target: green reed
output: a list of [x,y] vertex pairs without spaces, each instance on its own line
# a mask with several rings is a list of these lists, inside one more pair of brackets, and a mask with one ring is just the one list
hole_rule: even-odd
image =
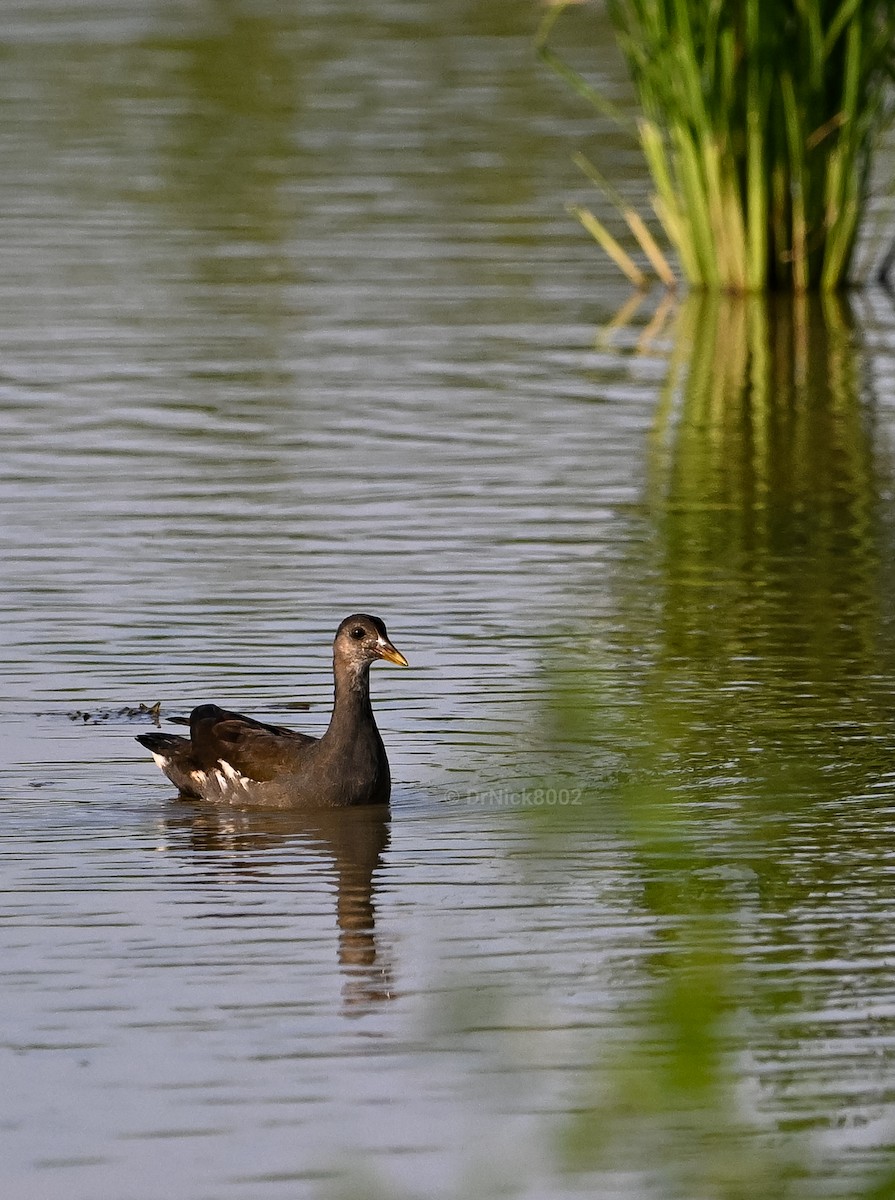
[[[677,255],[682,273],[692,286],[731,291],[833,289],[847,282],[860,223],[866,207],[872,156],[887,116],[887,90],[895,72],[895,0],[608,0],[609,11],[642,108],[635,130],[653,181],[652,208]],[[547,14],[538,37],[542,55],[577,86],[584,84],[547,44],[557,19],[573,0],[561,0]],[[601,241],[606,228],[587,210],[578,210],[579,217]],[[604,113],[612,108],[584,85],[590,97]]]

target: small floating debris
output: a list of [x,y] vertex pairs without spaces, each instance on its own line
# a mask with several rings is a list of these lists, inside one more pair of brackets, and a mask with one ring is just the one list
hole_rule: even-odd
[[[189,714],[162,713],[162,702],[158,701],[150,705],[143,703],[109,708],[83,709],[69,710],[64,714],[69,721],[92,725],[119,722],[142,722],[147,720],[158,727],[163,721],[173,725],[190,726]],[[284,704],[284,708],[304,711],[312,708],[309,703],[297,701]],[[45,713],[39,715],[58,716],[58,713]]]
[[161,700],[151,705],[140,703],[135,706],[124,706],[112,709],[108,708],[102,708],[94,710],[74,710],[67,713],[68,719],[86,724],[97,724],[119,720],[141,720],[147,718],[156,725],[160,725]]

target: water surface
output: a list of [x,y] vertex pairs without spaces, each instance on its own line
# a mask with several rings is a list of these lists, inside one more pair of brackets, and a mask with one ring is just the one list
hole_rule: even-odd
[[[22,0],[7,11],[0,91],[2,277],[3,726],[3,1188],[18,1198],[256,1200],[329,1194],[355,1175],[391,1195],[486,1195],[505,1178],[519,1196],[659,1194],[640,1172],[594,1178],[557,1149],[556,1137],[590,1096],[604,1049],[644,1031],[666,911],[659,875],[606,817],[631,772],[658,779],[732,903],[742,954],[763,985],[735,1043],[755,1118],[773,1137],[803,1129],[818,1187],[842,1196],[892,1144],[892,800],[893,311],[879,293],[839,310],[659,309],[655,297],[609,335],[602,333],[628,292],[563,211],[579,187],[567,156],[599,141],[590,118],[532,57],[533,16],[523,6],[307,5],[48,5]],[[374,670],[375,703],[396,779],[391,816],[224,813],[178,801],[132,738],[149,720],[123,711],[159,701],[168,715],[207,699],[320,731],[328,718],[331,637],[342,615],[359,608],[381,614],[412,668]],[[609,88],[624,94],[617,62],[581,20]],[[631,158],[602,138],[624,174]]]

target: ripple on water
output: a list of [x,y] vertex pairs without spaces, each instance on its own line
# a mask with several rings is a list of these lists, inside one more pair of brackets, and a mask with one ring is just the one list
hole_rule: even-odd
[[[671,339],[643,313],[611,340],[594,336],[628,294],[567,221],[570,146],[593,135],[592,119],[540,69],[523,9],[309,3],[298,18],[246,0],[232,29],[197,6],[54,5],[18,0],[4,17],[0,195],[3,425],[0,633],[7,686],[0,698],[0,910],[3,1191],[22,1200],[49,1196],[253,1200],[318,1196],[351,1169],[382,1176],[391,1194],[458,1194],[505,1173],[523,1196],[645,1195],[627,1176],[594,1181],[559,1169],[552,1133],[593,1097],[593,1072],[636,1034],[663,1055],[649,1015],[672,920],[660,904],[668,879],[612,823],[628,760],[665,738],[658,774],[695,835],[694,892],[727,896],[757,992],[736,1037],[763,1121],[824,1131],[831,1180],[867,1165],[890,1139],[890,799],[885,555],[844,559],[855,575],[881,581],[863,616],[840,606],[823,651],[854,621],[851,651],[804,679],[816,573],[801,542],[797,622],[785,605],[786,566],[748,558],[732,586],[718,552],[677,569],[674,550],[718,535],[710,516],[737,505],[678,505],[666,444],[688,421],[663,388]],[[209,699],[319,733],[329,716],[331,638],[342,615],[358,608],[381,613],[411,668],[374,671],[374,701],[396,779],[392,814],[246,814],[179,803],[133,739],[140,723],[93,715],[159,701],[168,715]],[[534,817],[527,788],[544,768],[552,682],[566,683],[597,727],[566,733],[561,768],[587,802]],[[824,513],[876,528],[884,550],[891,519],[862,493]],[[864,335],[884,384],[891,322],[872,302]],[[760,551],[768,501],[750,499],[741,516]],[[592,56],[610,92],[624,95],[616,67]],[[807,773],[788,776],[778,760],[795,747]],[[859,461],[857,434],[838,458]]]

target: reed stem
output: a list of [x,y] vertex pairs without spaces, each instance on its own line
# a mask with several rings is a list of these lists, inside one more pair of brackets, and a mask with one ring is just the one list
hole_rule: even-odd
[[[888,90],[895,75],[895,0],[608,0],[610,13],[638,95],[643,114],[637,136],[655,186],[653,208],[678,257],[680,269],[692,286],[740,293],[775,288],[831,290],[846,284],[867,199],[871,160],[883,128]],[[569,0],[562,0],[551,9],[539,43],[542,54],[555,68],[559,57],[546,43]]]

